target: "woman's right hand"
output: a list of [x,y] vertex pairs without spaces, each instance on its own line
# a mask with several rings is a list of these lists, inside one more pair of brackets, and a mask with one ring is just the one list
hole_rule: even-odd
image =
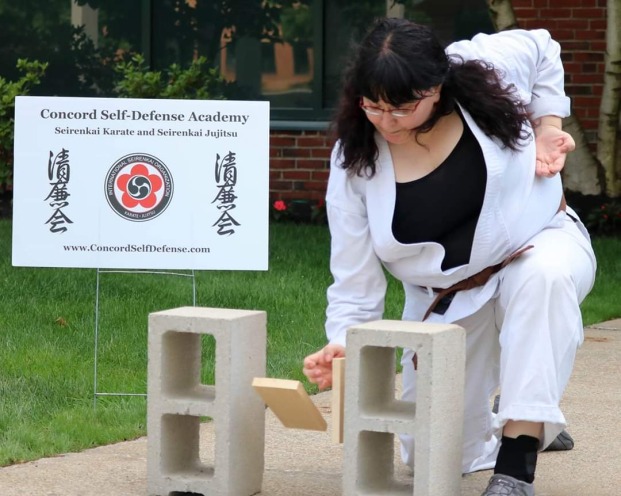
[[544,177],[552,177],[562,170],[565,164],[567,154],[575,149],[576,146],[573,137],[568,133],[562,130],[562,118],[551,115],[547,115],[538,119],[533,123],[535,135],[536,153],[536,175]]
[[319,389],[322,390],[332,385],[332,359],[345,356],[345,347],[337,344],[329,344],[320,350],[306,357],[303,363],[303,372],[310,382],[318,385]]

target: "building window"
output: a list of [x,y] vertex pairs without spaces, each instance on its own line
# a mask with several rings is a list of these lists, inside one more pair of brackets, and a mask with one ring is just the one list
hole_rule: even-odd
[[272,122],[293,121],[299,123],[328,121],[337,98],[342,70],[351,44],[361,37],[376,17],[388,15],[408,18],[433,26],[445,42],[471,37],[475,33],[492,31],[485,0],[416,0],[412,1],[376,0],[362,2],[358,0],[283,0],[277,3],[260,0],[109,0],[53,0],[46,2],[10,2],[0,13],[0,74],[10,79],[17,76],[15,66],[18,56],[50,62],[47,77],[34,93],[67,96],[111,96],[114,82],[113,61],[133,53],[142,52],[153,69],[164,69],[175,63],[183,66],[202,55],[231,83],[229,99],[270,100]]
[[276,4],[248,0],[246,8],[222,12],[220,0],[152,0],[153,26],[151,58],[155,67],[163,67],[172,62],[182,63],[191,56],[203,55],[215,65],[226,79],[233,83],[230,98],[270,100],[273,120],[318,121],[328,120],[337,98],[341,74],[350,45],[361,38],[376,17],[388,15],[403,17],[431,25],[445,42],[470,37],[478,32],[489,32],[493,30],[484,0],[420,0],[412,2],[341,0],[337,1],[319,0],[284,1]]

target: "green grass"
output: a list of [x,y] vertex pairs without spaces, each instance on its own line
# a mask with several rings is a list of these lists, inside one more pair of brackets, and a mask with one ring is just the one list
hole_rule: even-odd
[[[143,397],[99,397],[93,409],[94,328],[96,271],[91,269],[24,268],[11,266],[11,222],[4,220],[0,225],[0,466],[138,437],[146,433],[146,403]],[[300,367],[304,356],[324,345],[325,290],[331,279],[328,268],[329,236],[325,226],[274,224],[270,227],[270,270],[265,272],[229,271],[204,271],[196,273],[197,306],[265,310],[268,316],[267,376],[304,380]],[[192,301],[191,283],[187,278],[142,274],[100,274],[100,325],[98,359],[98,392],[146,393],[147,317],[149,312],[189,305]],[[585,325],[621,316],[619,296],[621,276],[621,239],[595,239],[600,268],[596,286],[583,305]],[[385,318],[399,319],[403,298],[399,283],[390,279]],[[209,362],[213,341],[204,340],[204,382],[208,383],[213,375],[213,364]],[[306,383],[308,391],[315,392],[314,387]]]
[[621,237],[602,237],[593,239],[593,244],[597,259],[598,265],[596,280],[593,289],[582,304],[582,309],[584,324],[589,325],[621,317]]

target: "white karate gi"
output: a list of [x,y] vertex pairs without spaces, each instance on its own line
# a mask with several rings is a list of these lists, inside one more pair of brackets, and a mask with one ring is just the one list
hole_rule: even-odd
[[[457,293],[444,315],[432,313],[426,321],[456,323],[467,330],[467,348],[463,472],[469,472],[494,467],[501,427],[510,419],[544,422],[544,448],[567,426],[558,405],[572,370],[576,350],[584,336],[579,304],[593,286],[596,264],[588,235],[581,222],[574,222],[575,211],[558,211],[562,195],[561,177],[545,178],[535,176],[535,142],[530,138],[518,152],[502,148],[497,141],[486,136],[462,107],[465,120],[481,146],[487,169],[486,193],[475,233],[469,264],[441,271],[444,248],[435,242],[403,244],[395,240],[391,228],[396,192],[394,171],[387,142],[376,132],[378,149],[377,172],[371,179],[349,175],[341,168],[338,142],[333,150],[326,202],[331,234],[331,270],[335,280],[328,290],[326,331],[329,342],[345,345],[346,331],[350,326],[382,318],[386,288],[385,268],[403,283],[406,297],[403,319],[420,321],[434,296],[425,288],[449,286],[505,259],[509,254],[529,243],[535,247],[491,277],[484,286]],[[478,35],[471,41],[456,42],[447,48],[448,53],[491,62],[516,89],[534,119],[545,115],[568,116],[569,100],[564,94],[560,47],[545,30],[514,30],[490,35]],[[410,350],[403,355],[403,399],[415,399],[415,374]],[[403,436],[402,452],[405,463],[413,464],[413,439]],[[498,416],[490,412],[489,399],[499,386],[502,392]]]

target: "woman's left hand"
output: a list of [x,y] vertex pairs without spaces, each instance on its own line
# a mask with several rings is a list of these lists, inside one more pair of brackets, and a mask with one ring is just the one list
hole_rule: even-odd
[[552,125],[542,125],[536,129],[536,136],[535,140],[536,146],[536,175],[543,177],[552,177],[563,169],[567,154],[575,149],[575,144],[574,140],[570,134]]

